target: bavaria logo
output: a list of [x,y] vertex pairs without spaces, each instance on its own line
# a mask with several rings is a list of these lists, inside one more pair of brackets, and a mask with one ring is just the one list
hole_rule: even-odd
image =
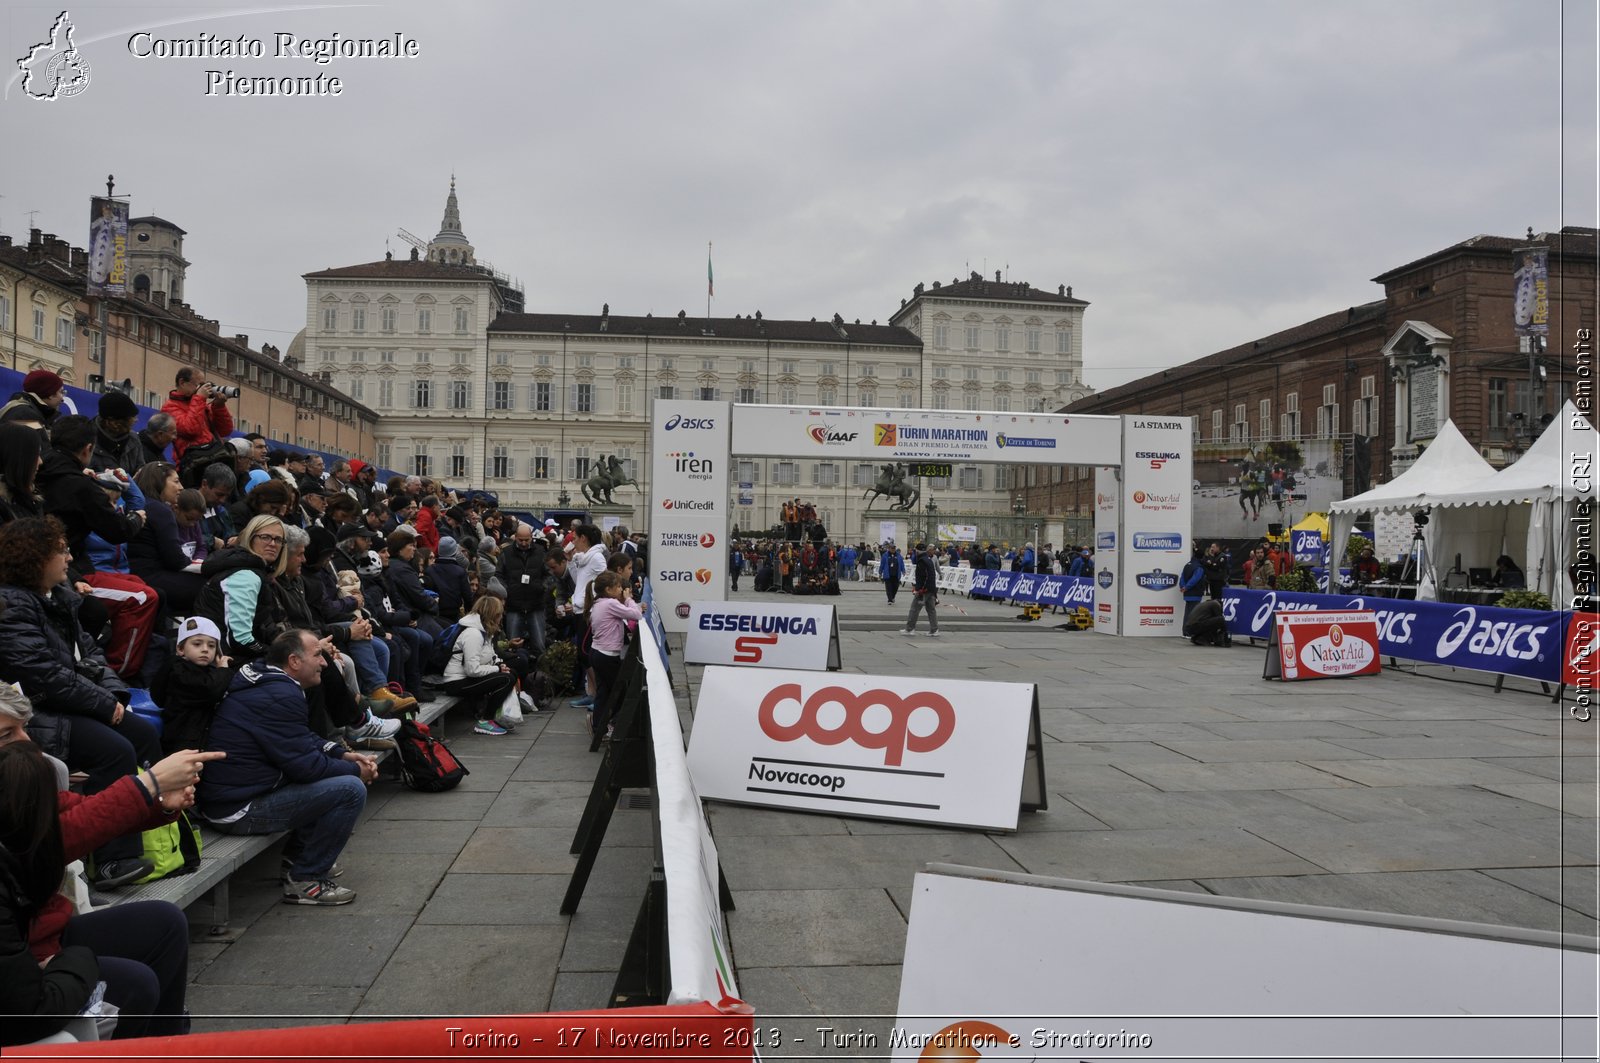
[[663,426],[666,431],[671,431],[681,428],[688,430],[709,430],[715,428],[715,419],[711,417],[695,418],[686,418],[674,413]]
[[1135,532],[1133,539],[1133,549],[1145,551],[1180,551],[1183,546],[1183,536],[1179,533],[1151,533]]
[[1150,590],[1164,591],[1176,586],[1178,579],[1176,575],[1164,571],[1158,568],[1150,572],[1141,573],[1136,576],[1136,583],[1142,588]]
[[822,424],[813,424],[808,426],[807,433],[813,441],[820,445],[827,445],[849,443],[854,441],[860,433],[837,431],[832,425]]
[[1108,589],[1112,586],[1114,579],[1113,572],[1109,569],[1101,569],[1097,576],[1096,581],[1102,589]]

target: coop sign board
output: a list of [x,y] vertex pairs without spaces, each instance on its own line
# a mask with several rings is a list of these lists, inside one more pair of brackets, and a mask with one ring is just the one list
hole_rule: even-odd
[[692,602],[684,653],[685,663],[755,666],[754,667],[817,670],[836,669],[841,667],[837,620],[834,605],[794,605],[747,602]]
[[1280,612],[1275,615],[1273,636],[1270,642],[1264,677],[1293,681],[1375,674],[1380,671],[1380,648],[1376,615],[1370,611],[1319,611]]
[[[703,675],[687,759],[696,790],[707,799],[831,814],[1014,831],[1024,797],[1024,767],[1033,769],[1029,730],[1038,710],[1034,685],[793,671],[766,671],[710,666]],[[1034,778],[1042,785],[1042,764]]]

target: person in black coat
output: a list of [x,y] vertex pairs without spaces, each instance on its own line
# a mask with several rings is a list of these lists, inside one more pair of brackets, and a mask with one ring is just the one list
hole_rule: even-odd
[[[162,759],[159,739],[153,726],[127,708],[132,696],[77,620],[79,595],[67,585],[66,537],[62,524],[53,517],[17,519],[0,529],[0,679],[19,684],[36,709],[29,731],[51,742],[46,751],[62,757],[74,771],[86,772],[85,794],[98,793],[134,771],[137,765]],[[96,854],[97,881],[107,888],[146,874],[129,874],[141,862],[142,844],[136,833],[106,844]]]
[[43,517],[42,500],[37,493],[36,478],[40,459],[46,439],[41,432],[25,425],[12,422],[0,422],[0,523],[5,523],[20,517]]
[[415,538],[403,532],[394,532],[389,539],[390,560],[387,565],[387,573],[396,604],[410,612],[418,629],[436,638],[443,630],[438,618],[440,607],[438,597],[427,592],[423,585],[414,563],[417,546]]
[[146,498],[146,524],[128,545],[128,562],[130,571],[161,592],[165,606],[173,617],[183,617],[193,613],[196,599],[205,581],[201,574],[201,565],[192,561],[182,548],[174,509],[181,486],[177,468],[167,462],[152,462],[137,471],[135,481]]
[[380,551],[370,551],[359,561],[357,570],[360,580],[365,609],[375,617],[383,628],[392,634],[390,675],[400,674],[403,688],[421,700],[428,700],[428,693],[420,687],[423,667],[429,661],[434,641],[431,635],[420,629],[410,610],[398,604],[385,567],[388,552],[385,544]]
[[91,531],[110,544],[121,545],[130,542],[145,524],[146,511],[117,512],[97,481],[85,474],[94,444],[96,430],[88,418],[73,415],[59,418],[52,429],[51,444],[38,471],[36,482],[42,495],[44,512],[57,516],[64,526],[72,554],[74,572],[91,573],[96,569],[84,545]]
[[439,615],[444,622],[453,622],[471,607],[473,598],[466,569],[462,562],[460,547],[456,540],[449,536],[442,536],[437,557],[429,572],[431,587],[438,595]]

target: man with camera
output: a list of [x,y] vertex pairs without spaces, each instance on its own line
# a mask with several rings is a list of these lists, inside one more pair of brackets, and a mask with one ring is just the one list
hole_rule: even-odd
[[183,367],[176,375],[175,386],[161,412],[171,415],[177,427],[177,435],[173,445],[174,463],[182,468],[184,451],[191,446],[204,445],[215,439],[225,439],[234,429],[233,419],[225,401],[240,394],[237,387],[214,384],[203,380],[198,370],[193,367]]

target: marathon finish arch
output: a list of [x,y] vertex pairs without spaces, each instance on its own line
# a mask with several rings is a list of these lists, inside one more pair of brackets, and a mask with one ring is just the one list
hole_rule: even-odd
[[[1098,494],[1113,493],[1116,505],[1096,505],[1096,603],[1111,602],[1110,617],[1097,616],[1096,631],[1131,636],[1180,635],[1183,610],[1176,579],[1192,549],[1193,419],[1187,417],[1030,414],[973,411],[761,405],[655,399],[652,410],[651,578],[665,628],[687,631],[691,601],[725,601],[732,457],[767,457],[868,462],[927,461],[1021,465],[1082,465],[1096,468]],[[708,535],[719,548],[701,546]]]

